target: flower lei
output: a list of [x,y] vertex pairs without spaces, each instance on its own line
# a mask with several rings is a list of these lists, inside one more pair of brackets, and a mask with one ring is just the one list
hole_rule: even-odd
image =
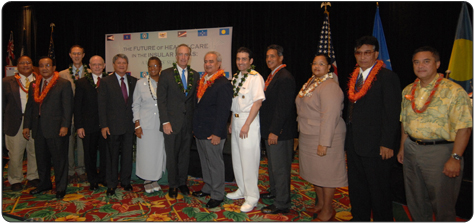
[[[89,82],[95,89],[99,87],[95,84],[93,77],[91,73],[85,73],[85,76],[86,78]],[[102,78],[103,78],[109,74],[105,72],[102,72]]]
[[215,74],[205,83],[205,78],[207,75],[207,73],[204,73],[200,80],[200,81],[197,94],[198,99],[200,100],[204,94],[208,87],[209,87],[213,84],[216,79],[223,75],[224,71],[224,70],[221,69]]
[[42,81],[42,76],[38,76],[35,83],[34,98],[35,102],[39,103],[41,104],[46,96],[50,90],[56,83],[59,77],[59,73],[56,71],[55,71],[52,78],[50,82],[43,90],[41,94],[39,93],[40,85]]
[[189,65],[187,65],[188,77],[187,82],[187,86],[186,90],[185,90],[180,76],[178,72],[177,65],[176,63],[173,63],[174,71],[174,75],[176,83],[178,84],[181,90],[188,94],[191,90],[193,83],[194,80],[193,75],[194,74]]
[[238,74],[240,73],[236,72],[233,76],[233,81],[232,79],[234,93],[232,98],[237,97],[241,87],[245,81],[249,73],[251,73],[251,70],[255,69],[255,67],[256,66],[252,65],[251,66],[248,70],[247,68],[247,73],[244,73],[243,77],[242,77],[240,82],[237,86],[236,83],[238,78]]
[[[73,70],[72,68],[73,64],[70,64],[69,69],[69,70],[72,80],[74,80],[75,83],[79,78],[79,76],[77,77],[73,74]],[[83,64],[83,67],[85,75],[89,74],[87,69],[88,69],[87,65],[85,64]]]
[[274,77],[275,74],[283,68],[286,67],[286,64],[281,64],[277,69],[268,76],[266,80],[265,85],[264,91],[266,91],[267,88],[270,83]]
[[[316,87],[329,78],[333,78],[333,72],[325,74],[322,78],[318,78],[312,75],[312,76],[302,87],[298,95],[301,98],[305,96],[311,96],[313,91],[317,88]],[[313,81],[316,79],[316,80],[314,83]],[[311,84],[309,87],[308,84]],[[308,85],[308,89],[307,87]]]
[[424,104],[421,110],[416,109],[415,102],[415,92],[417,84],[421,81],[420,80],[418,77],[415,81],[411,89],[411,94],[409,95],[405,95],[405,98],[411,101],[412,103],[412,108],[415,113],[423,113],[427,108],[431,102],[435,93],[444,77],[443,74],[439,74],[439,76],[428,98]]
[[151,93],[152,99],[156,101],[157,99],[157,97],[155,89],[154,89],[152,84],[150,80],[150,78],[151,80],[150,75],[148,75],[146,76],[150,92]]
[[348,88],[349,86],[348,94],[349,100],[354,103],[355,102],[364,96],[371,87],[374,80],[375,81],[376,80],[376,76],[384,65],[384,61],[378,60],[374,66],[371,70],[367,78],[359,92],[355,92],[355,86],[359,72],[359,67],[356,67],[353,72],[350,78],[350,82],[348,82]]
[[[24,86],[22,82],[20,80],[21,78],[19,74],[17,73],[15,73],[15,76],[14,76],[18,85],[19,85],[22,91],[28,94],[29,86]],[[35,72],[32,73],[36,79],[37,75],[38,76]]]

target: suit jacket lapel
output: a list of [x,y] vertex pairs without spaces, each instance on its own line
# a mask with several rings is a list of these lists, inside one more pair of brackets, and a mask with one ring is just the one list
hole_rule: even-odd
[[126,103],[124,98],[123,97],[121,86],[121,84],[120,80],[118,80],[116,75],[117,74],[113,73],[114,78],[113,80],[112,78],[113,82],[112,88],[116,90],[113,91],[116,92],[118,96],[119,97],[123,100],[124,104]]
[[[11,83],[10,81],[11,89],[13,93],[14,98],[17,104],[18,108],[22,109],[21,106],[21,101],[19,89],[20,89],[18,84],[16,80],[17,79],[13,79]],[[28,94],[27,92],[26,94]]]

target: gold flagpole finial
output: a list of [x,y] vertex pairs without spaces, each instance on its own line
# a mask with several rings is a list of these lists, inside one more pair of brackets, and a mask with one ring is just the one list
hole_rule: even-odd
[[376,2],[377,7],[379,8],[379,2]]
[[321,8],[325,7],[325,9],[324,13],[330,14],[329,13],[327,10],[327,6],[330,6],[331,8],[331,3],[329,2],[324,2],[321,4]]
[[51,30],[53,33],[53,29],[55,25],[56,24],[52,23],[50,24]]

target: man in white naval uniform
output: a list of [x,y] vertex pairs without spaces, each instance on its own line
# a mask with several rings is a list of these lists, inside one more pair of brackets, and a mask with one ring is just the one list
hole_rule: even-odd
[[230,199],[238,199],[243,198],[246,200],[240,208],[241,212],[250,212],[257,204],[260,196],[258,185],[258,176],[260,160],[260,143],[261,137],[259,119],[259,110],[265,98],[264,89],[265,83],[261,75],[256,71],[251,68],[253,62],[253,58],[251,50],[242,46],[237,52],[236,63],[240,72],[233,75],[233,79],[232,83],[234,92],[231,110],[233,113],[229,130],[231,134],[232,158],[234,174],[238,188],[235,192],[229,193],[225,196]]

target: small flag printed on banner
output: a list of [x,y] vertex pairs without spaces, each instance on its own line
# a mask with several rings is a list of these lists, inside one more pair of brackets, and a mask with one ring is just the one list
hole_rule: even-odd
[[219,33],[220,31],[220,35],[229,35],[229,28],[224,28],[226,29],[220,29]]
[[158,37],[159,39],[166,38],[167,38],[167,32],[159,32]]
[[187,32],[185,31],[178,31],[178,37],[186,37],[187,36]]
[[125,74],[130,76],[131,74],[131,72],[125,72],[127,73]]
[[148,39],[148,33],[141,33],[140,38],[143,39]]
[[148,72],[140,72],[140,77],[143,78],[148,75]]
[[114,41],[114,35],[107,35],[107,41]]
[[131,40],[131,34],[124,34],[123,36],[123,40]]
[[207,30],[198,30],[198,36],[207,36]]

